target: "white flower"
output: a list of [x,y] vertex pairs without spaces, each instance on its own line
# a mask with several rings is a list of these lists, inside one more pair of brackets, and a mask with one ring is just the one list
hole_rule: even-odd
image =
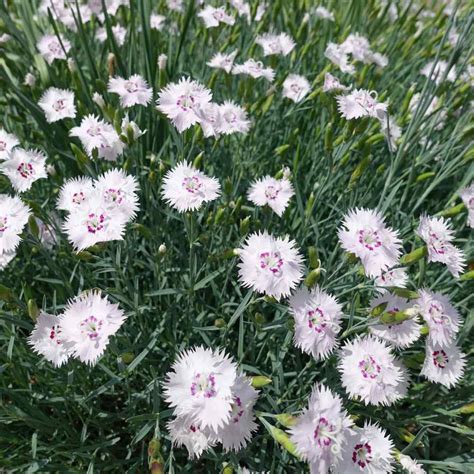
[[227,73],[231,73],[235,58],[237,54],[237,50],[229,54],[224,54],[219,52],[214,55],[209,62],[206,63],[209,67],[223,70]]
[[338,236],[342,246],[346,251],[354,254],[359,257],[367,275],[373,277],[379,276],[383,272],[397,264],[400,254],[401,242],[398,237],[398,233],[385,225],[383,216],[377,211],[357,208],[352,210],[344,217],[343,226],[338,232]]
[[283,96],[291,100],[296,103],[301,102],[311,89],[310,85],[307,79],[303,76],[298,75],[294,74],[290,74],[283,83]]
[[55,367],[59,367],[68,361],[70,355],[68,350],[65,346],[62,339],[62,330],[59,318],[53,315],[41,311],[36,321],[34,329],[28,338],[28,344],[32,346],[33,350],[37,353],[42,355],[47,360],[52,363]]
[[89,156],[92,156],[93,151],[97,150],[99,157],[109,161],[115,161],[119,155],[123,152],[124,146],[113,126],[107,123],[92,114],[83,118],[80,125],[71,129],[69,134],[74,137],[78,137]]
[[362,472],[373,474],[384,474],[393,472],[394,468],[394,457],[392,453],[394,446],[392,441],[385,431],[377,425],[366,422],[363,428],[355,427],[347,436],[347,445],[343,452],[342,461],[339,467],[339,472],[346,474],[358,474]]
[[[467,187],[463,188],[460,192],[460,196],[464,204],[468,211],[468,225],[472,228],[474,228],[474,182]],[[1,156],[1,137],[0,139],[0,158]],[[0,132],[1,135],[1,129]]]
[[127,108],[139,104],[145,106],[152,100],[152,88],[149,88],[147,83],[143,77],[137,74],[136,74],[127,79],[119,77],[114,77],[109,79],[108,87],[108,91],[120,95],[120,102],[121,106]]
[[369,41],[364,37],[356,33],[357,34],[350,34],[346,39],[341,45],[341,47],[346,54],[352,54],[353,58],[358,61],[367,62],[367,58],[370,56],[371,52]]
[[171,10],[174,11],[179,12],[183,11],[183,0],[166,0],[167,7]]
[[347,342],[342,349],[338,368],[341,374],[342,384],[352,399],[360,399],[367,405],[390,405],[406,395],[407,387],[407,371],[394,356],[386,343],[372,336],[364,336]]
[[374,282],[375,284],[376,290],[382,293],[386,292],[385,288],[390,287],[405,288],[408,282],[408,276],[406,268],[397,268],[385,271],[375,278]]
[[220,106],[212,102],[196,108],[195,112],[197,116],[204,135],[207,138],[212,136],[216,137],[220,135],[223,120],[220,109],[221,110]]
[[245,287],[250,287],[259,293],[263,293],[278,300],[282,297],[288,296],[301,280],[303,276],[302,267],[302,258],[297,248],[296,243],[287,236],[283,238],[275,237],[265,232],[251,234],[247,239],[243,247],[239,251],[240,262],[239,267],[239,281]]
[[[118,24],[111,27],[112,33],[115,40],[118,46],[122,46],[125,42],[126,35],[128,30],[122,26]],[[101,42],[105,42],[109,36],[105,27],[101,27],[97,29],[96,36],[97,40]]]
[[324,77],[323,92],[340,91],[347,91],[351,88],[341,84],[339,80],[331,74],[330,73],[326,73]]
[[418,236],[424,240],[427,246],[428,254],[428,262],[439,262],[445,264],[453,276],[457,278],[465,266],[465,258],[463,252],[451,243],[454,238],[453,232],[450,228],[449,223],[442,217],[430,217],[425,215],[420,217],[420,223],[416,232]]
[[101,292],[92,291],[82,294],[69,302],[60,318],[61,334],[62,341],[67,350],[71,352],[72,356],[90,365],[94,365],[104,352],[111,336],[115,334],[126,319],[124,312],[115,304],[109,302],[106,296],[102,296]]
[[371,62],[375,64],[381,68],[383,68],[387,66],[389,62],[388,57],[377,52],[368,55],[367,59],[366,57],[366,62]]
[[185,446],[188,452],[190,459],[199,458],[205,450],[214,445],[216,441],[211,429],[207,428],[202,428],[189,416],[180,416],[175,418],[166,425],[170,434],[173,445],[177,447]]
[[220,185],[216,178],[209,177],[189,164],[185,161],[179,163],[171,170],[167,172],[163,179],[163,186],[162,195],[169,205],[181,212],[197,210],[203,203],[215,200],[220,195]]
[[448,297],[440,293],[427,290],[419,290],[419,297],[416,302],[419,308],[420,313],[428,326],[429,330],[429,334],[428,338],[431,343],[443,346],[449,345],[454,341],[462,323],[461,317],[456,309],[451,303]]
[[334,64],[338,66],[341,71],[350,74],[355,74],[355,67],[351,64],[349,64],[349,57],[345,50],[341,46],[334,43],[330,42],[327,46],[324,54],[326,58],[330,60]]
[[61,42],[59,41],[57,36],[48,34],[41,37],[37,44],[37,47],[40,53],[48,64],[52,64],[54,60],[58,59],[63,60],[67,59],[66,54],[70,50],[71,46],[70,42],[61,35],[59,35]]
[[227,14],[224,7],[220,7],[216,8],[210,5],[206,5],[204,9],[200,11],[197,15],[202,19],[206,28],[218,27],[220,23],[224,23],[229,25],[233,25],[235,23],[235,19],[231,16]]
[[122,240],[127,220],[126,215],[120,210],[118,206],[113,208],[105,203],[97,193],[95,193],[73,212],[68,216],[63,226],[64,231],[66,232],[71,243],[78,252],[98,243],[103,242],[117,240]]
[[93,192],[93,183],[91,179],[83,177],[79,178],[73,178],[68,180],[60,189],[57,207],[58,209],[72,212],[83,205],[83,203],[89,199]]
[[338,109],[342,116],[348,120],[356,119],[362,117],[373,117],[380,120],[385,118],[388,106],[387,103],[379,102],[377,100],[377,93],[374,91],[369,91],[361,89],[356,89],[346,95],[340,95],[335,98],[338,104]]
[[107,209],[110,209],[122,214],[124,219],[128,221],[134,218],[139,208],[138,201],[137,191],[139,187],[137,180],[132,176],[128,175],[121,169],[114,169],[108,171],[99,177],[95,182],[95,187]]
[[352,422],[347,413],[344,409],[340,397],[321,384],[314,386],[307,406],[298,417],[295,425],[290,428],[291,440],[295,445],[298,453],[303,460],[311,463],[312,472],[321,473],[328,473],[330,468],[338,465],[342,457]]
[[262,47],[264,56],[280,54],[286,56],[293,50],[296,44],[293,40],[288,34],[284,33],[278,34],[267,33],[262,35],[257,36],[255,43]]
[[323,6],[318,6],[315,10],[314,12],[315,16],[322,19],[326,19],[332,21],[336,20],[335,19],[334,14]]
[[9,178],[15,190],[19,192],[24,192],[30,189],[33,183],[39,179],[47,177],[46,166],[46,156],[41,152],[37,150],[27,150],[20,148],[15,148],[11,153],[9,159],[0,164],[0,171]]
[[162,15],[154,13],[153,12],[150,16],[150,27],[155,30],[160,31],[163,29],[164,24],[166,20],[166,17]]
[[228,452],[232,450],[238,452],[246,446],[257,426],[254,420],[254,416],[253,407],[258,397],[258,393],[252,386],[249,379],[246,376],[239,375],[231,389],[232,393],[231,415],[229,421],[224,426],[219,428],[216,433],[217,438],[222,442],[224,451]]
[[263,62],[258,62],[251,58],[240,65],[234,65],[232,72],[233,75],[242,74],[249,75],[254,78],[258,78],[263,77],[270,82],[274,81],[275,74],[274,70],[269,67],[264,67]]
[[426,472],[420,464],[418,464],[415,460],[408,456],[400,453],[398,457],[399,462],[402,467],[409,473],[407,474],[426,474]]
[[[374,335],[398,348],[406,348],[412,345],[415,341],[419,339],[421,326],[418,322],[418,317],[414,316],[401,322],[392,324],[378,324],[369,326],[369,331]],[[414,306],[406,299],[386,292],[385,294],[376,298],[371,302],[370,307],[372,309],[382,304],[387,303],[384,312],[394,314],[408,309]]]
[[210,428],[215,432],[229,421],[232,413],[232,406],[233,400],[232,389],[237,377],[237,366],[223,351],[216,351],[200,347],[195,347],[181,353],[172,366],[172,371],[167,373],[167,377],[164,386],[164,393],[166,400],[175,410],[175,414],[180,417],[188,416],[202,428]]
[[[428,63],[421,69],[420,74],[423,75],[432,80],[439,85],[442,81],[446,73],[446,80],[452,82],[456,81],[456,72],[454,66],[452,66],[448,69],[449,66],[447,62],[440,59],[435,65],[435,60]],[[431,73],[432,68],[433,72]]]
[[[129,4],[129,0],[104,0],[105,7],[109,16],[115,16],[120,6],[123,5],[127,6]],[[103,19],[103,7],[102,0],[88,0],[88,5],[92,12],[96,14],[102,22]]]
[[440,346],[440,345],[431,343],[430,340],[427,340],[426,347],[426,351],[424,363],[420,374],[427,378],[430,382],[438,383],[450,388],[456,385],[463,376],[466,363],[466,356],[459,349],[454,342],[449,345]]
[[295,194],[292,184],[288,179],[284,178],[278,180],[270,176],[265,176],[252,184],[248,192],[248,199],[256,205],[259,206],[263,206],[268,205],[280,218],[283,214],[283,213],[287,207],[291,198]]
[[226,101],[221,105],[219,107],[219,112],[221,119],[220,125],[218,131],[221,133],[228,135],[234,133],[239,133],[246,134],[250,128],[250,119],[249,121],[245,109],[231,101]]
[[4,129],[0,128],[0,160],[4,160],[8,159],[11,152],[13,148],[19,145],[19,139],[14,135],[6,132]]
[[177,83],[172,83],[160,91],[156,107],[170,119],[180,133],[199,122],[200,119],[196,113],[196,109],[212,101],[212,95],[211,91],[200,84],[187,78],[183,78]]
[[295,320],[295,334],[294,338],[295,344],[298,347],[304,352],[311,355],[317,360],[324,360],[331,354],[337,345],[337,336],[341,329],[342,307],[333,296],[321,290],[318,286],[309,292],[306,288],[301,288],[290,297],[289,303],[291,312]]
[[28,221],[31,212],[29,208],[23,203],[19,197],[12,197],[5,194],[0,194],[0,257],[6,254],[10,255],[4,258],[7,260],[13,258],[16,249],[21,240],[20,234]]
[[33,87],[36,83],[36,77],[31,73],[29,72],[26,74],[25,75],[23,84],[29,87]]
[[52,123],[67,118],[74,118],[76,115],[76,108],[74,104],[74,91],[59,89],[54,87],[50,87],[43,94],[38,104],[44,111],[48,123]]

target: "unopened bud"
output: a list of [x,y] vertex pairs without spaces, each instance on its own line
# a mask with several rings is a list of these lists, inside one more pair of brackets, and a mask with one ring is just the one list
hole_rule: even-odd
[[69,71],[73,73],[76,72],[77,68],[75,61],[71,58],[68,58],[67,60],[67,64]]
[[271,383],[272,381],[271,379],[265,376],[254,376],[252,377],[251,378],[251,385],[255,388],[261,388]]
[[31,73],[27,73],[24,78],[24,85],[28,86],[29,87],[33,87],[36,83],[36,77]]
[[219,318],[214,321],[214,326],[218,328],[224,328],[226,325],[225,319]]
[[163,243],[159,245],[158,251],[160,255],[164,255],[167,251],[167,248],[165,244]]
[[239,228],[240,232],[241,235],[245,235],[248,233],[250,225],[250,216],[247,216],[247,217],[241,220]]
[[56,174],[56,170],[54,166],[55,165],[50,164],[46,166],[46,170],[49,175],[51,176],[55,176]]
[[319,279],[321,271],[320,268],[318,268],[311,271],[306,278],[304,282],[305,284],[308,288],[312,288],[316,284]]
[[96,92],[95,92],[92,97],[93,101],[101,108],[104,108],[106,104],[104,99],[102,95]]
[[290,414],[285,413],[281,414],[277,414],[276,417],[277,421],[284,426],[288,428],[293,426],[296,424],[297,418]]
[[427,254],[427,247],[423,246],[401,257],[400,262],[403,265],[409,265],[414,263],[420,260],[426,256]]
[[29,299],[27,305],[28,310],[28,314],[33,321],[37,321],[36,320],[39,314],[39,310],[37,305],[34,299]]
[[158,67],[160,70],[164,70],[166,68],[167,64],[167,60],[168,58],[166,54],[160,54],[158,58]]

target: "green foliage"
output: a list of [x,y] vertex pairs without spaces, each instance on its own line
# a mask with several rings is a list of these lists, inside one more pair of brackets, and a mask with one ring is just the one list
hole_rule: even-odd
[[[289,234],[309,257],[310,286],[316,281],[344,303],[344,338],[366,330],[370,317],[368,308],[374,288],[338,245],[337,230],[344,212],[353,207],[380,208],[392,227],[400,230],[406,255],[422,246],[414,233],[420,213],[436,214],[459,204],[458,190],[472,181],[472,91],[464,80],[438,85],[418,74],[427,61],[443,59],[455,63],[460,76],[472,59],[472,17],[467,4],[461,4],[457,17],[444,15],[439,7],[431,18],[395,2],[400,17],[392,24],[387,9],[379,1],[329,2],[337,22],[302,18],[313,2],[302,0],[273,0],[261,24],[238,19],[235,26],[204,30],[192,4],[184,14],[169,13],[179,27],[175,35],[150,29],[149,15],[159,1],[133,0],[114,17],[104,17],[109,40],[103,45],[94,38],[98,20],[85,24],[77,16],[77,33],[66,30],[50,16],[38,16],[35,0],[4,1],[0,9],[0,30],[13,38],[0,47],[0,109],[5,129],[17,135],[23,146],[43,149],[56,173],[36,183],[22,196],[39,218],[60,230],[53,214],[59,188],[67,178],[83,175],[96,176],[113,165],[86,157],[78,141],[67,136],[73,120],[48,124],[37,104],[43,90],[49,86],[74,89],[80,117],[88,113],[104,114],[91,98],[100,89],[108,107],[109,121],[120,114],[118,100],[105,89],[111,69],[120,75],[143,74],[155,92],[184,74],[212,86],[215,100],[231,99],[251,110],[252,128],[247,136],[224,136],[216,140],[205,139],[194,129],[180,135],[153,106],[134,108],[129,116],[148,132],[128,147],[118,163],[140,182],[140,212],[121,242],[110,242],[76,254],[63,234],[52,251],[41,246],[34,223],[25,231],[18,255],[1,274],[0,299],[0,420],[0,466],[9,472],[146,472],[164,462],[166,473],[216,472],[240,466],[277,473],[301,473],[307,466],[277,443],[288,443],[277,414],[296,414],[304,406],[314,382],[323,382],[343,395],[334,356],[319,364],[293,346],[292,320],[285,303],[267,300],[238,286],[235,249],[249,232],[266,229],[277,235]],[[163,401],[161,383],[180,349],[199,344],[226,349],[249,375],[263,376],[272,381],[260,388],[258,431],[249,447],[237,454],[224,454],[219,447],[204,454],[200,461],[189,462],[184,449],[173,449],[165,427],[172,413]],[[421,341],[402,353],[413,377],[409,396],[394,407],[368,407],[345,398],[346,407],[358,420],[373,419],[391,434],[398,450],[421,459],[432,472],[470,472],[474,467],[472,456],[472,411],[465,408],[472,400],[472,372],[455,388],[449,391],[418,376],[424,348]],[[128,318],[97,365],[91,369],[75,360],[57,370],[30,350],[26,342],[39,308],[57,314],[71,297],[90,288],[100,288],[125,310]],[[334,99],[321,91],[325,71],[341,74],[323,55],[327,42],[341,43],[350,31],[367,36],[376,50],[389,56],[388,67],[362,66],[344,82],[375,91],[390,102],[390,113],[403,128],[403,137],[396,151],[387,146],[376,120],[354,129],[337,112]],[[300,104],[292,104],[264,82],[212,71],[205,64],[216,51],[239,49],[239,58],[260,57],[254,43],[256,34],[271,28],[291,34],[298,44],[293,55],[275,58],[278,85],[289,72],[304,74],[313,85],[313,94]],[[193,214],[178,214],[160,198],[160,183],[165,172],[179,160],[199,158],[201,168],[225,182],[225,192],[219,200]],[[469,279],[455,280],[443,265],[428,264],[423,254],[409,266],[410,290],[426,287],[448,294],[466,321],[459,338],[465,352],[472,351],[468,335],[474,322],[472,306],[473,285]],[[251,181],[266,174],[275,175],[286,165],[291,171],[296,194],[283,217],[251,206],[244,196]],[[72,43],[70,68],[64,60],[48,67],[34,46],[44,32],[62,32]],[[466,223],[465,209],[451,214],[458,245],[473,259],[472,236]],[[423,114],[434,95],[441,97],[447,117],[444,129],[434,129],[438,110],[428,117]],[[129,31],[125,44],[117,46],[110,29],[118,21]],[[421,91],[420,105],[412,117],[408,110],[409,96]],[[34,88],[23,85],[23,77],[31,70],[38,80]],[[455,25],[460,35],[456,45],[451,47],[446,36]],[[158,71],[157,57],[164,52],[169,57],[166,71]],[[0,193],[13,193],[7,179],[0,177]]]

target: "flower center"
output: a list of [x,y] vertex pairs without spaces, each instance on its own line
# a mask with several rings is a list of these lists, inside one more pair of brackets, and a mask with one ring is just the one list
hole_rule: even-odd
[[29,163],[20,163],[20,164],[17,168],[17,170],[22,177],[24,178],[28,178],[34,175],[34,173],[33,166]]
[[267,269],[272,273],[277,276],[281,275],[282,271],[281,268],[284,262],[281,256],[280,252],[264,252],[260,254],[260,268]]
[[359,368],[364,378],[375,379],[379,375],[381,371],[381,367],[377,364],[375,359],[372,356],[368,355],[358,363]]
[[290,88],[294,93],[299,94],[299,92],[303,89],[296,83],[292,83],[294,84],[291,84]]
[[221,21],[223,18],[223,12],[221,10],[217,10],[213,12],[213,16],[217,21]]
[[105,191],[105,198],[106,202],[110,202],[120,204],[122,203],[124,197],[122,191],[119,189],[110,188]]
[[442,350],[433,351],[433,356],[432,354],[433,360],[433,364],[437,367],[442,369],[446,368],[447,364],[448,364],[449,360],[445,351],[441,349]]
[[52,41],[52,42],[48,44],[48,48],[51,53],[56,54],[60,52],[60,46],[58,42],[54,41]]
[[326,447],[330,445],[332,441],[332,433],[335,429],[334,425],[330,424],[325,417],[321,417],[318,422],[318,424],[313,434],[313,438],[320,448]]
[[97,124],[98,125],[92,125],[88,128],[87,133],[88,135],[93,136],[97,136],[101,135],[102,131],[102,130],[101,126]]
[[77,192],[72,195],[72,202],[77,205],[81,203],[85,200],[85,196],[83,192],[81,191]]
[[103,321],[96,318],[96,317],[92,315],[84,319],[80,324],[81,328],[81,333],[83,334],[85,333],[90,340],[96,340],[99,336],[99,334],[103,325]]
[[6,216],[2,217],[0,217],[0,233],[4,234],[3,233],[7,228],[7,220],[8,220]]
[[132,81],[126,81],[125,84],[125,89],[130,93],[134,93],[138,91],[138,86],[136,82]]
[[432,232],[430,232],[429,237],[429,245],[431,249],[431,250],[437,254],[443,255],[447,252],[446,243],[446,242],[441,239],[436,233]]
[[233,402],[231,406],[231,418],[234,423],[238,423],[244,413],[244,408],[243,410],[241,399],[238,397],[234,397]]
[[449,322],[449,318],[444,314],[443,309],[440,305],[435,303],[431,303],[428,311],[433,322],[438,325],[444,325]]
[[96,232],[101,231],[104,227],[105,216],[104,214],[100,214],[90,213],[86,221],[87,228],[89,233],[95,234]]
[[200,179],[196,176],[192,176],[190,177],[185,177],[183,180],[182,185],[184,189],[188,192],[192,194],[196,194],[202,191],[203,185]]
[[359,243],[369,250],[373,251],[382,245],[381,241],[376,230],[364,229],[358,231],[359,237]]
[[178,98],[176,103],[178,107],[182,109],[183,111],[187,111],[193,108],[195,103],[195,100],[193,96],[188,94],[184,94],[186,95],[182,95]]
[[235,123],[237,120],[237,116],[234,112],[230,111],[227,112],[223,114],[224,118],[228,123]]
[[58,112],[64,110],[65,108],[65,100],[63,99],[58,99],[58,100],[54,102],[53,107],[54,110]]
[[280,191],[280,189],[278,186],[268,185],[265,190],[265,194],[266,198],[270,200],[274,200],[277,198]]
[[352,457],[352,461],[360,467],[365,468],[372,460],[372,449],[369,443],[363,443],[365,444],[360,443],[355,445],[353,450]]
[[323,311],[318,307],[313,310],[307,311],[308,323],[309,328],[313,329],[320,334],[326,328],[327,324],[325,321],[325,315]]
[[216,396],[217,392],[215,387],[216,381],[214,373],[211,373],[207,375],[198,373],[193,377],[193,381],[190,388],[191,394],[193,396],[201,396],[205,398],[212,398]]
[[60,327],[57,325],[55,325],[51,327],[49,337],[51,341],[54,341],[55,340],[58,345],[61,344],[61,340],[59,338],[61,331]]

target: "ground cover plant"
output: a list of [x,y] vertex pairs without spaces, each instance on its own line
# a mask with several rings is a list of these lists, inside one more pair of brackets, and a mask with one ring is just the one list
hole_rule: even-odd
[[0,468],[6,472],[300,473],[473,472],[473,377],[469,367],[474,265],[472,234],[474,220],[472,4],[460,1],[388,1],[230,0],[226,2],[179,0],[2,0],[0,7],[0,345]]

